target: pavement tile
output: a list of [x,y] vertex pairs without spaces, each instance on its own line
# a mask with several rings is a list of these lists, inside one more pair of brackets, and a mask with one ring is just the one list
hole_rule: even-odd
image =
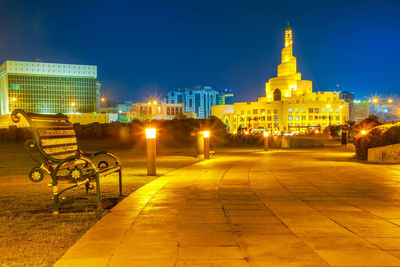
[[289,226],[289,228],[296,236],[301,237],[357,237],[355,234],[344,228],[339,226],[335,227],[316,226],[312,227],[294,226]]
[[315,252],[329,264],[333,266],[400,266],[400,260],[392,255],[384,251],[377,249],[355,249],[351,250],[315,250]]
[[376,248],[376,246],[374,245],[362,238],[337,238],[333,237],[329,238],[325,238],[321,237],[322,238],[303,238],[303,240],[308,246],[314,250],[330,250],[339,249],[341,250],[350,249]]
[[375,245],[384,250],[399,250],[400,252],[400,238],[367,238],[368,241]]
[[176,267],[249,267],[250,265],[248,261],[244,260],[213,260],[209,261],[205,260],[179,260],[176,265]]
[[274,224],[272,223],[280,224],[281,222],[279,219],[274,216],[229,216],[229,221],[233,224],[270,224],[268,223]]
[[369,238],[390,237],[395,238],[399,238],[400,236],[400,227],[385,227],[373,225],[368,225],[366,226],[348,226],[349,229],[358,235],[362,237]]
[[205,247],[202,246],[198,247],[179,247],[179,260],[218,260],[229,259],[236,260],[245,258],[245,255],[239,246],[215,246]]

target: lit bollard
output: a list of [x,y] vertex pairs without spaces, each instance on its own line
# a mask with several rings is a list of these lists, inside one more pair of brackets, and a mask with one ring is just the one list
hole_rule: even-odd
[[147,162],[147,175],[150,176],[156,176],[156,129],[154,128],[147,128],[146,131],[146,142]]
[[203,131],[204,143],[204,159],[209,159],[210,157],[210,142],[209,138],[210,136],[210,132],[208,131]]
[[268,151],[269,147],[269,143],[268,145],[269,139],[269,133],[266,131],[265,130],[263,134],[264,136],[264,151]]
[[197,133],[197,152],[196,157],[199,157],[204,154],[204,138],[203,134],[204,135],[202,131],[198,132]]

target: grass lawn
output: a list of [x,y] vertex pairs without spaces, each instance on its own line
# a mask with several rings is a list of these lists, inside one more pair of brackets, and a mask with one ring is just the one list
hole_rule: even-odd
[[[27,155],[22,142],[0,144],[0,266],[52,266],[66,251],[72,245],[102,216],[94,212],[96,208],[95,190],[91,191],[88,198],[85,193],[84,187],[68,191],[62,195],[66,198],[60,202],[60,215],[52,215],[53,208],[52,189],[47,186],[49,175],[40,183],[32,183],[27,176],[31,168],[36,165]],[[146,177],[146,159],[144,147],[136,147],[113,140],[85,140],[80,142],[80,148],[86,152],[93,152],[101,150],[107,150],[113,152],[119,156],[123,165],[123,194],[127,195],[156,177]],[[185,147],[172,150],[158,147],[157,166],[157,172],[158,176],[198,161],[194,156],[194,149]],[[101,187],[104,206],[110,206],[113,202],[109,200],[118,196],[118,175],[114,174],[104,178],[101,183]]]

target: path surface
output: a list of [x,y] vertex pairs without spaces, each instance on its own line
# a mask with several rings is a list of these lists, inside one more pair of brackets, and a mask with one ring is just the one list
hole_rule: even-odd
[[351,160],[353,154],[339,150],[315,149],[311,150],[295,150],[223,155],[208,161],[203,161],[167,174],[142,187],[119,204],[90,230],[60,260],[55,266],[260,266],[400,266],[400,165],[378,165],[358,163]]

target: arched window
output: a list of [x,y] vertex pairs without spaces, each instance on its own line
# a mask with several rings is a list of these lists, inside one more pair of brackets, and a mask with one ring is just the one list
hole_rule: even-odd
[[275,89],[274,94],[274,101],[280,101],[281,99],[281,91],[279,89]]
[[170,107],[167,107],[167,115],[170,115]]

